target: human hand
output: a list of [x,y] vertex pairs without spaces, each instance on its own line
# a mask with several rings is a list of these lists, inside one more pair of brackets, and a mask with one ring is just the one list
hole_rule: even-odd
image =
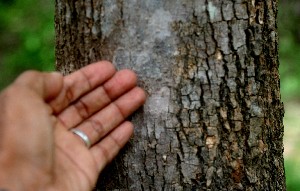
[[[130,138],[133,132],[133,125],[125,119],[142,105],[146,98],[144,91],[136,85],[136,76],[131,70],[124,70],[117,72],[110,62],[99,62],[88,66],[65,77],[56,73],[25,72],[10,86],[0,94],[0,189],[15,190],[41,190],[84,191],[91,190],[95,185],[98,175],[103,169],[117,154]],[[75,128],[85,133],[90,139],[92,146],[88,149],[80,137],[69,131]]]

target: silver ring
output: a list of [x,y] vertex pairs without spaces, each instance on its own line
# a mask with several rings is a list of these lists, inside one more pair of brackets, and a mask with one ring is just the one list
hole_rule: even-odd
[[72,129],[71,132],[72,132],[81,138],[87,147],[88,148],[90,148],[91,144],[91,142],[87,135],[83,132],[80,130],[76,129]]

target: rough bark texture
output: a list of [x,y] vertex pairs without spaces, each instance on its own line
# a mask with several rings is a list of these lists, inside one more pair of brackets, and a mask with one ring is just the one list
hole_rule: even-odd
[[132,119],[136,126],[135,135],[122,153],[100,177],[96,189],[103,190],[216,190],[268,190],[273,191],[285,190],[285,180],[283,162],[283,122],[283,106],[280,100],[278,64],[278,40],[276,20],[277,12],[277,2],[272,0],[114,0],[56,0],[56,29],[57,39],[56,43],[57,69],[64,73],[68,73],[101,58],[111,60],[119,68],[131,68],[139,74],[140,84],[145,88],[149,95],[147,103]]

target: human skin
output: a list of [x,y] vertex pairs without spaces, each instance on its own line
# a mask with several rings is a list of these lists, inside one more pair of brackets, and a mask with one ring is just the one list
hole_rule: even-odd
[[[32,71],[26,72],[21,75],[8,87],[0,95],[0,189],[18,191],[30,190],[57,191],[84,191],[93,190],[99,174],[103,169],[117,154],[130,138],[133,132],[133,124],[125,119],[143,105],[146,99],[145,92],[136,85],[137,81],[135,73],[129,70],[116,71],[112,64],[106,61],[102,61],[87,66],[65,77],[58,73],[43,73]],[[74,128],[81,130],[90,138],[92,146],[88,149],[80,137],[69,131]]]

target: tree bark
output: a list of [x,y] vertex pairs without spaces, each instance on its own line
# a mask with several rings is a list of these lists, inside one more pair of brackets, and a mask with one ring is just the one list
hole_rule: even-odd
[[56,43],[57,69],[66,74],[97,60],[104,59],[113,61],[117,68],[130,68],[137,72],[140,85],[145,88],[148,94],[148,100],[144,107],[131,118],[135,125],[135,135],[119,156],[100,176],[96,190],[219,190],[273,190],[286,190],[283,157],[283,106],[280,98],[278,65],[277,0],[144,0],[140,1],[134,0],[56,0]]

